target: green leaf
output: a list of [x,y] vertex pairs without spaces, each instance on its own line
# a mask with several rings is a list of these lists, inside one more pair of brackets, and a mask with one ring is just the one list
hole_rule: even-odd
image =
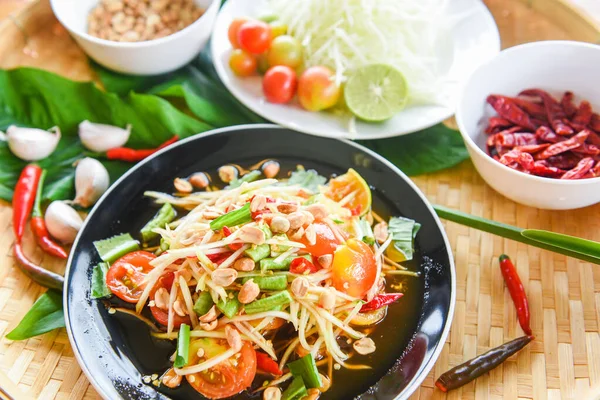
[[433,172],[452,167],[465,160],[469,157],[468,153],[459,132],[449,128],[441,123],[425,130],[407,135],[386,139],[363,141],[358,142],[378,153],[393,163],[405,173],[410,176]]
[[415,222],[414,220],[402,217],[391,217],[388,226],[388,230],[392,237],[393,246],[404,255],[407,261],[412,259],[413,257],[414,248],[413,241],[421,225]]
[[292,172],[287,184],[290,185],[298,185],[312,192],[313,193],[317,193],[319,189],[319,185],[324,185],[327,180],[328,179],[320,175],[314,170],[307,170],[299,169],[293,172]]
[[21,321],[18,326],[6,335],[6,338],[13,340],[24,340],[65,326],[62,303],[62,293],[55,290],[49,290],[39,297]]
[[91,297],[97,299],[107,297],[112,294],[106,283],[106,275],[110,266],[105,262],[100,263],[93,268],[92,274]]

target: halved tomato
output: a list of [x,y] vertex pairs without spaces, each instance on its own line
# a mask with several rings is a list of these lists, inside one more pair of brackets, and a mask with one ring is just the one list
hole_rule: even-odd
[[333,254],[337,247],[341,243],[337,238],[330,227],[327,224],[319,222],[314,222],[312,225],[314,226],[316,233],[316,240],[315,244],[310,244],[305,235],[298,241],[305,245],[305,250],[315,257],[319,257],[328,254]]
[[349,239],[345,244],[337,248],[334,254],[332,269],[332,282],[335,288],[357,298],[363,298],[374,283],[377,275],[377,267],[374,254],[370,247],[362,241],[355,239]]
[[152,253],[145,251],[137,251],[125,255],[117,260],[109,269],[107,273],[106,280],[107,285],[113,294],[125,301],[131,303],[136,303],[139,299],[145,287],[142,283],[148,272],[153,269],[149,262],[157,257]]
[[[192,387],[202,395],[210,399],[220,399],[229,397],[239,393],[249,387],[254,379],[256,372],[256,354],[250,342],[244,341],[241,351],[237,354],[229,359],[205,371],[194,374],[186,375],[186,378]],[[222,353],[228,349],[226,341],[218,339],[202,338],[190,343],[190,351],[191,359],[189,365],[199,364],[207,359],[214,357]],[[198,349],[204,349],[204,355],[202,359],[197,356]]]
[[[154,295],[159,288],[165,288],[169,293],[173,282],[175,278],[175,274],[169,270],[160,277],[150,293],[150,299],[154,299]],[[168,311],[162,309],[155,306],[151,306],[150,310],[155,320],[159,323],[164,326],[168,326]],[[181,324],[185,323],[189,325],[191,321],[189,316],[182,317],[175,313],[174,312],[173,325],[177,329]]]

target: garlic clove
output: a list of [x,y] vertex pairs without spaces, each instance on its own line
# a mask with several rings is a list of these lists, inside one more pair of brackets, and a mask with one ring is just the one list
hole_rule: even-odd
[[53,201],[46,210],[44,220],[50,235],[62,243],[69,244],[73,242],[82,226],[83,220],[76,210],[63,201]]
[[83,145],[88,149],[95,152],[105,152],[111,149],[123,146],[128,141],[131,131],[131,125],[127,125],[125,129],[110,125],[94,123],[85,120],[79,124],[79,137]]
[[104,193],[108,189],[110,181],[108,172],[102,163],[95,159],[87,157],[78,161],[75,172],[75,182],[76,196],[73,203],[85,208],[92,206]]
[[10,125],[7,130],[0,138],[8,142],[9,148],[14,155],[23,160],[28,161],[35,161],[43,159],[47,157],[56,149],[61,137],[60,129],[56,127],[51,128],[47,131],[42,129],[18,127],[14,125]]

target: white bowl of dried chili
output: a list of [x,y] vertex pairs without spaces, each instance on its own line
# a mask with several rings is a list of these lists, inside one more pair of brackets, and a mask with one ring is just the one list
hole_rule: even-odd
[[[596,177],[600,172],[600,148],[595,144],[600,134],[600,115],[596,114],[592,118],[578,125],[575,118],[583,100],[588,101],[593,111],[600,111],[600,91],[595,84],[600,63],[600,46],[580,42],[562,41],[545,41],[516,46],[503,51],[493,59],[479,67],[464,83],[457,108],[456,119],[465,143],[475,167],[486,182],[498,192],[519,203],[537,208],[561,210],[580,208],[600,202],[600,177]],[[516,111],[514,99],[523,91],[532,88],[541,89],[555,97],[560,108],[553,110],[554,103],[538,91],[525,92],[539,97],[527,99],[528,103],[518,105]],[[568,94],[562,104],[561,97],[568,91],[575,94],[575,110],[568,110],[569,103]],[[574,142],[581,144],[565,152],[559,148]],[[526,109],[530,121],[525,121],[519,112]],[[501,104],[494,103],[505,96],[510,96]],[[507,107],[501,116],[497,110]],[[490,117],[502,117],[490,123]],[[559,179],[564,178],[580,178],[585,175],[586,179]],[[566,108],[570,116],[561,114]],[[517,120],[520,128],[510,129],[516,125]],[[495,138],[499,132],[507,132]],[[493,109],[488,103],[495,104]]]

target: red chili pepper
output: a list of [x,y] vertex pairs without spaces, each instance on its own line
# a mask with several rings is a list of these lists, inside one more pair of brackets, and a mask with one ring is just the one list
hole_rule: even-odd
[[571,153],[563,153],[556,156],[551,157],[545,160],[548,164],[560,169],[567,170],[575,167],[582,158],[582,157],[574,153],[570,152]]
[[[231,249],[231,250],[236,251],[240,249],[243,245],[242,243],[232,243],[227,246]],[[230,229],[226,226],[225,225],[222,229],[225,236],[225,237],[229,237],[232,233]]]
[[596,146],[592,144],[588,144],[584,143],[582,145],[572,150],[574,154],[575,153],[580,154],[588,156],[595,156],[600,154],[600,149]]
[[523,330],[527,335],[531,335],[532,331],[530,325],[530,315],[527,297],[523,286],[516,269],[509,257],[503,254],[499,258],[501,271],[507,287],[513,301],[515,305],[519,322]]
[[265,353],[256,351],[257,368],[261,370],[272,374],[278,376],[282,375],[283,373],[279,368],[278,364],[269,356]]
[[560,135],[570,135],[574,133],[572,128],[565,122],[567,117],[561,105],[547,92],[539,89],[527,89],[518,94],[520,95],[531,96],[536,96],[541,98],[544,104],[546,111],[547,118],[555,132]]
[[593,114],[590,123],[590,128],[593,129],[596,133],[600,133],[600,114],[594,113]]
[[595,163],[594,159],[590,157],[586,157],[581,160],[574,168],[566,172],[560,179],[579,179],[586,175],[593,167]]
[[565,172],[564,170],[554,167],[548,166],[542,161],[535,161],[533,168],[529,171],[533,174],[539,176],[555,178],[560,178]]
[[32,217],[30,223],[31,228],[38,244],[46,253],[59,258],[66,259],[68,256],[67,252],[58,244],[52,240],[47,229],[43,216],[41,208],[41,204],[44,180],[45,182],[46,171],[43,170],[38,183],[37,192],[34,203]]
[[547,142],[554,143],[560,142],[566,140],[566,138],[561,136],[556,135],[556,134],[553,130],[546,126],[540,126],[536,131],[536,137],[540,140]]
[[20,242],[23,236],[26,223],[31,213],[35,200],[38,184],[43,170],[38,166],[34,164],[30,164],[24,168],[15,187],[12,203],[13,211],[13,228],[16,241]]
[[534,102],[524,99],[516,97],[511,99],[516,105],[530,115],[530,116],[543,122],[548,122],[547,119],[546,111],[543,104]]
[[137,162],[142,160],[153,154],[159,150],[172,144],[176,142],[180,138],[177,136],[173,136],[173,137],[156,148],[152,149],[135,149],[124,147],[120,147],[111,149],[107,151],[106,155],[109,160],[117,160],[129,162]]
[[207,258],[214,263],[218,265],[220,264],[228,258],[233,253],[229,252],[223,252],[225,253],[221,253],[211,254],[207,255]]
[[513,147],[518,146],[533,145],[537,143],[537,139],[535,134],[531,133],[513,133],[507,130],[501,132],[496,135],[496,143],[504,147]]
[[572,92],[568,91],[566,92],[565,92],[561,100],[561,105],[563,109],[563,110],[568,118],[572,118],[575,114],[577,110],[577,108],[573,102],[574,95]]
[[485,131],[486,133],[491,134],[499,132],[507,128],[513,127],[513,123],[504,118],[500,117],[491,117],[488,122],[488,126]]
[[352,216],[356,216],[360,215],[362,210],[362,206],[360,204],[355,207],[351,209],[350,208],[351,214]]
[[579,131],[583,130],[588,126],[591,121],[592,115],[593,114],[591,104],[586,101],[582,101],[574,116],[572,118],[570,123],[572,127]]
[[60,275],[46,269],[34,263],[26,257],[23,251],[21,241],[16,241],[13,247],[13,253],[16,260],[21,271],[31,279],[42,286],[55,289],[62,290],[64,282],[64,278]]
[[388,305],[396,301],[402,297],[404,293],[382,293],[384,294],[379,294],[375,296],[372,300],[366,303],[361,307],[360,312],[367,312],[376,310]]
[[516,163],[517,164],[527,171],[532,169],[534,165],[534,160],[532,155],[528,153],[524,153],[516,150],[512,150],[504,154],[500,159],[500,163],[505,165],[510,166]]
[[536,153],[545,149],[551,145],[549,143],[545,143],[543,144],[533,144],[514,147],[513,151],[514,150],[522,152],[531,154]]
[[289,269],[290,272],[296,274],[309,274],[317,272],[319,269],[310,261],[303,257],[297,257],[291,261]]
[[496,111],[500,116],[517,125],[531,131],[535,131],[537,127],[532,122],[528,114],[516,105],[516,103],[509,97],[497,95],[489,95],[487,101]]
[[564,141],[553,144],[546,149],[542,152],[536,155],[536,159],[539,160],[546,159],[553,156],[563,153],[581,146],[586,140],[589,135],[588,131],[585,130],[580,132],[572,137]]

